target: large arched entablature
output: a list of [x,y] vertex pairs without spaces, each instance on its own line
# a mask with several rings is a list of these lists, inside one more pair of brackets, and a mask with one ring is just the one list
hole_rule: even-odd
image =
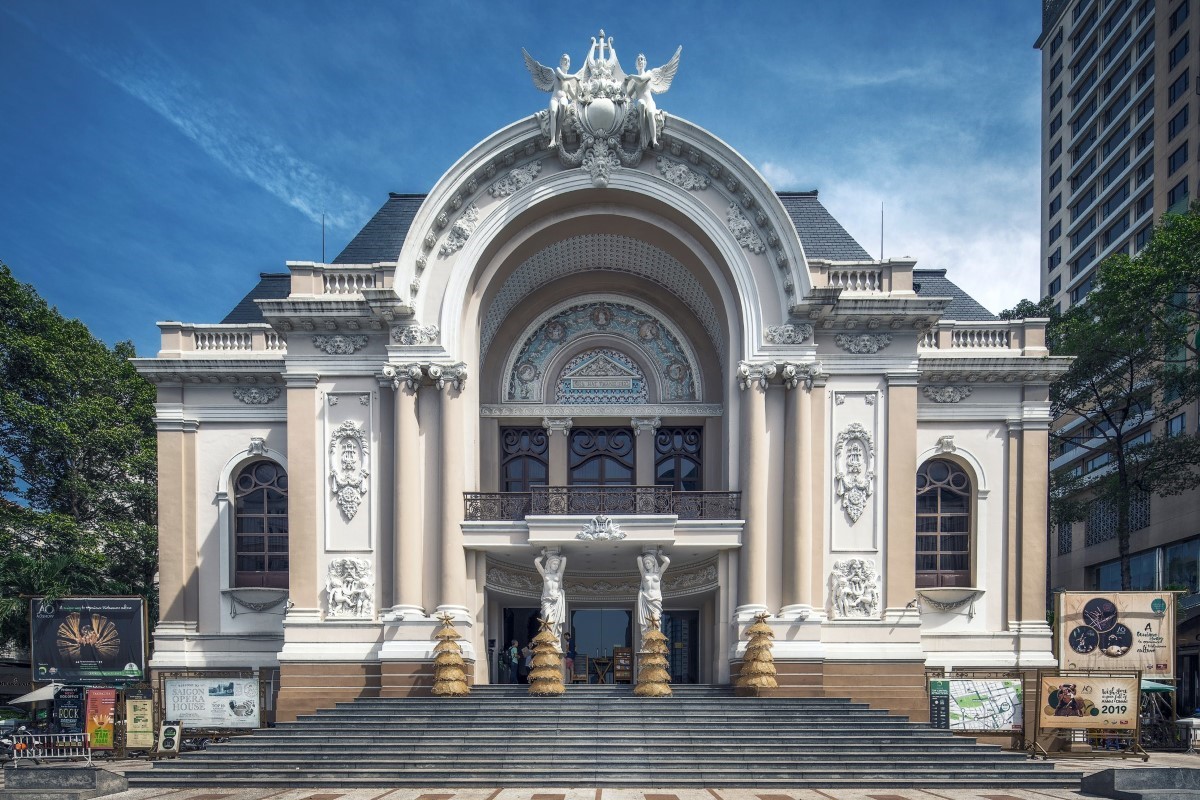
[[[532,117],[497,132],[468,153],[441,178],[415,217],[399,258],[398,290],[411,304],[419,322],[439,325],[442,346],[449,357],[469,359],[476,354],[482,302],[491,281],[504,279],[505,256],[539,225],[553,224],[574,197],[597,213],[598,198],[638,197],[627,213],[653,218],[701,263],[721,289],[720,303],[728,315],[728,361],[755,358],[762,351],[764,327],[786,321],[788,308],[811,287],[803,250],[786,211],[768,184],[743,157],[715,136],[683,120],[671,116],[664,137],[664,150],[648,152],[640,165],[613,170],[605,189],[597,189],[589,173],[578,167],[562,167],[551,152],[541,149],[540,130]],[[692,172],[691,189],[678,181],[679,167]],[[674,179],[657,167],[660,158],[674,169]]]

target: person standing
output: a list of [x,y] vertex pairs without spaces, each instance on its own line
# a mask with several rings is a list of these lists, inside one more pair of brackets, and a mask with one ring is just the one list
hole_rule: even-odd
[[515,684],[519,683],[519,657],[518,644],[517,640],[512,640],[510,645],[505,652],[509,669],[509,678],[511,683]]
[[569,683],[573,680],[574,672],[574,663],[576,656],[576,645],[572,635],[569,631],[565,633],[565,644],[564,651],[565,655],[564,664],[566,673],[565,680]]
[[523,678],[522,682],[527,684],[529,681],[529,674],[532,668],[532,663],[534,652],[528,641],[521,651],[524,658],[523,665]]

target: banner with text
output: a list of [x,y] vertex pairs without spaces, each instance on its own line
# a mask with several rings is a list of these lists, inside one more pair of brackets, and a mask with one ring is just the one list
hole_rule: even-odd
[[184,679],[167,679],[164,683],[164,719],[178,721],[190,728],[255,728],[259,726],[259,686],[257,680],[241,678],[216,678],[206,679],[188,678]]
[[78,681],[104,683],[144,680],[146,615],[145,602],[141,597],[69,597],[56,599],[36,598],[31,599],[31,643],[33,675],[35,681]]
[[115,713],[117,698],[117,689],[93,688],[86,691],[86,733],[92,750],[105,750],[114,749]]
[[1041,675],[1040,682],[1039,725],[1041,729],[1136,729],[1138,721],[1139,680],[1135,673],[1124,676],[1092,676],[1074,674],[1069,676]]
[[84,733],[83,720],[84,722],[83,710],[84,688],[77,686],[64,686],[59,689],[55,697],[54,708],[54,713],[58,723],[59,732],[71,734]]
[[1060,670],[1140,670],[1144,678],[1173,680],[1175,670],[1175,596],[1169,592],[1061,592],[1058,598],[1058,652]]

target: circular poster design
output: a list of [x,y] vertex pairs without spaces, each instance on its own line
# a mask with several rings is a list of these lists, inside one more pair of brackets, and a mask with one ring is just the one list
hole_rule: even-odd
[[1086,626],[1078,626],[1071,631],[1068,638],[1069,645],[1074,652],[1080,654],[1088,654],[1094,652],[1097,648],[1099,644],[1099,635],[1093,628]]
[[1108,632],[1101,635],[1101,647],[1104,655],[1115,658],[1123,656],[1131,649],[1133,642],[1133,635],[1129,628],[1122,624],[1117,624]]
[[1118,614],[1116,605],[1110,600],[1103,598],[1095,598],[1086,603],[1082,612],[1084,622],[1101,634],[1113,629],[1117,622]]

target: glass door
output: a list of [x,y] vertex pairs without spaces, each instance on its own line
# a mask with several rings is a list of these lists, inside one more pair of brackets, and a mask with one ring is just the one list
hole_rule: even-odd
[[589,682],[613,683],[612,661],[613,651],[615,647],[632,647],[634,621],[632,611],[628,609],[579,609],[571,611],[571,630],[579,657],[587,657]]
[[661,629],[668,639],[668,659],[672,684],[695,684],[700,682],[699,667],[699,610],[664,610]]

